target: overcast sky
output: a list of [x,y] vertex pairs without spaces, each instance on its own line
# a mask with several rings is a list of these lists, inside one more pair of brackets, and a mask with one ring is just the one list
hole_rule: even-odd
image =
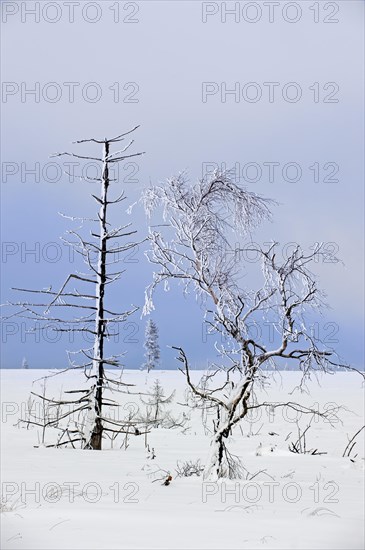
[[[343,358],[357,366],[363,366],[363,283],[364,180],[363,103],[364,79],[363,1],[312,2],[252,2],[146,1],[134,2],[1,2],[2,16],[2,301],[19,299],[9,288],[15,286],[35,288],[60,287],[69,272],[81,268],[59,238],[71,224],[56,214],[60,211],[77,216],[92,215],[94,185],[62,175],[64,159],[48,159],[53,151],[72,151],[82,154],[99,155],[95,146],[70,145],[76,139],[112,137],[140,124],[135,136],[135,151],[147,152],[139,162],[120,169],[120,182],[128,197],[117,217],[119,223],[132,221],[141,239],[147,234],[147,224],[141,207],[134,208],[131,216],[126,213],[127,204],[137,201],[143,188],[187,168],[192,180],[201,176],[206,163],[235,167],[243,186],[279,201],[272,222],[264,225],[253,239],[262,242],[278,239],[284,252],[286,243],[297,241],[309,248],[322,241],[343,260],[344,265],[318,262],[315,267],[332,308],[316,322],[321,338],[340,340],[336,345]],[[178,287],[169,293],[158,292],[154,317],[159,327],[163,368],[175,368],[176,362],[167,345],[183,345],[196,366],[205,366],[207,359],[214,357],[214,335],[204,339],[203,312],[194,300],[184,300]],[[31,368],[67,366],[66,349],[76,349],[79,342],[71,343],[66,337],[54,343],[51,332],[37,342],[34,335],[26,334],[22,321],[13,319],[2,326],[2,367],[19,367],[25,355]],[[143,306],[144,288],[151,278],[151,267],[147,264],[142,249],[135,255],[123,259],[127,272],[113,290],[113,298],[127,309],[131,303]],[[138,368],[143,360],[143,334],[146,320],[136,314],[113,347],[128,352],[124,361],[128,368]]]

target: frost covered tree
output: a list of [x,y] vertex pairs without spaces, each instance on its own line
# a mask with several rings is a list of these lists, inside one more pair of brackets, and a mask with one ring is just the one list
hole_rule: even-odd
[[[17,306],[19,310],[13,315],[32,320],[52,324],[52,329],[59,333],[81,334],[93,342],[92,347],[69,353],[70,369],[80,369],[85,373],[85,387],[64,392],[71,396],[53,400],[44,395],[34,394],[54,408],[64,407],[64,412],[57,416],[57,421],[50,419],[46,427],[54,427],[60,432],[55,446],[80,443],[82,448],[101,450],[103,435],[123,433],[125,425],[123,420],[114,420],[103,415],[103,408],[117,406],[116,401],[106,395],[108,391],[123,391],[127,385],[120,378],[106,371],[106,367],[121,367],[120,355],[108,355],[106,348],[111,335],[118,334],[120,324],[125,322],[138,308],[132,304],[128,309],[119,311],[108,298],[110,285],[117,282],[124,270],[116,268],[124,252],[137,247],[138,241],[130,242],[130,237],[136,233],[129,222],[114,228],[110,222],[109,213],[110,207],[119,205],[126,197],[117,180],[113,175],[115,166],[124,160],[139,156],[144,153],[128,153],[135,140],[129,140],[129,136],[136,128],[110,139],[83,139],[74,143],[81,145],[85,144],[101,147],[103,153],[99,156],[82,155],[68,152],[56,153],[54,157],[66,156],[76,159],[100,164],[100,177],[82,178],[91,186],[98,184],[101,189],[90,194],[97,206],[97,211],[93,219],[63,216],[79,223],[80,230],[68,230],[73,241],[66,240],[86,264],[86,271],[70,273],[57,291],[51,287],[41,290],[13,289],[22,292],[41,294],[43,299],[36,303],[24,300],[6,305]],[[87,237],[82,234],[83,225],[88,222],[92,224]],[[36,417],[30,423],[44,427]],[[113,146],[119,146],[116,151],[112,151]],[[111,194],[115,187],[118,193]],[[75,289],[72,284],[79,285]]]
[[152,391],[148,395],[147,401],[141,397],[141,401],[147,406],[147,413],[146,418],[156,426],[159,426],[166,417],[165,407],[172,402],[173,398],[175,394],[175,391],[168,396],[166,396],[163,388],[160,383],[159,379],[156,379],[153,386]]
[[[243,274],[247,275],[247,268],[234,251],[231,241],[251,233],[262,221],[270,219],[274,202],[248,191],[235,183],[228,172],[217,171],[193,184],[189,183],[184,173],[170,179],[165,184],[157,185],[146,190],[143,197],[146,210],[149,215],[162,205],[164,222],[157,232],[155,221],[149,235],[151,246],[147,257],[155,267],[152,283],[147,287],[144,313],[148,315],[154,308],[153,298],[156,289],[161,285],[168,286],[173,281],[180,283],[185,293],[192,291],[201,300],[205,310],[205,321],[211,331],[222,333],[224,344],[215,346],[220,358],[219,363],[198,383],[193,382],[190,374],[188,354],[181,347],[175,346],[192,395],[202,408],[214,408],[216,412],[210,455],[205,467],[204,478],[214,480],[223,477],[235,478],[241,475],[241,462],[227,450],[227,439],[250,410],[262,407],[286,407],[310,414],[323,414],[293,402],[281,403],[266,401],[259,404],[255,399],[255,388],[265,379],[268,365],[274,368],[283,363],[296,363],[303,373],[303,382],[316,370],[327,371],[337,364],[333,350],[326,349],[307,326],[306,315],[310,312],[319,312],[324,306],[324,295],[319,288],[310,267],[325,252],[320,244],[307,254],[298,246],[281,261],[277,250],[277,242],[264,247],[250,246],[248,250],[257,254],[258,262],[248,267],[258,269],[253,278],[256,288],[246,288],[240,284]],[[252,336],[252,326],[260,326],[262,322],[271,323],[276,332],[276,342],[268,342],[261,336]]]
[[22,368],[24,369],[28,369],[29,367],[29,365],[27,359],[24,357],[22,361]]
[[160,355],[160,349],[158,339],[158,329],[156,323],[152,319],[148,319],[146,324],[145,335],[145,340],[144,347],[146,351],[145,354],[145,358],[146,360],[143,366],[147,369],[147,372],[157,367],[159,363]]
[[178,428],[184,428],[188,419],[187,415],[184,414],[178,417],[173,416],[170,410],[165,408],[172,403],[175,395],[175,389],[170,395],[166,395],[163,387],[158,379],[156,379],[153,386],[152,390],[145,395],[148,397],[140,397],[142,403],[146,406],[146,410],[136,418],[145,426],[146,430],[150,427],[171,429]]

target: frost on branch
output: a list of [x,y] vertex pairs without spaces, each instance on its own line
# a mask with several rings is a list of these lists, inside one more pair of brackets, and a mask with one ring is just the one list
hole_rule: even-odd
[[[242,188],[233,182],[229,172],[216,171],[211,175],[191,185],[184,173],[169,179],[165,185],[157,185],[146,190],[143,195],[143,201],[148,216],[161,205],[163,210],[163,218],[171,229],[163,233],[150,228],[150,241],[153,249],[147,256],[150,262],[164,267],[163,272],[155,273],[153,283],[147,288],[144,314],[148,314],[153,306],[153,293],[156,286],[162,282],[166,283],[170,278],[176,278],[183,282],[186,293],[191,283],[197,293],[202,294],[205,287],[224,287],[227,293],[234,289],[227,283],[227,277],[233,276],[235,269],[234,258],[228,261],[226,252],[229,246],[229,234],[243,235],[271,217],[270,207],[274,202]],[[195,270],[204,271],[204,281],[194,276]]]

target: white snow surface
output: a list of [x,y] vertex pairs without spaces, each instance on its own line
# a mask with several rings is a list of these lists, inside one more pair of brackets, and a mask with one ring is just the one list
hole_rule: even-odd
[[[355,373],[337,373],[314,379],[308,385],[310,394],[292,391],[299,381],[299,373],[283,372],[274,374],[271,387],[257,392],[258,397],[267,401],[296,401],[307,406],[327,407],[334,403],[345,406],[339,413],[341,421],[333,424],[318,419],[307,432],[307,447],[328,453],[317,456],[291,453],[288,449],[289,442],[298,439],[294,411],[276,410],[274,415],[264,409],[254,423],[244,421],[228,441],[229,450],[240,457],[253,479],[204,482],[202,477],[176,477],[177,461],[198,460],[204,464],[209,455],[210,436],[204,433],[200,411],[190,411],[182,405],[186,388],[183,373],[176,371],[124,371],[124,380],[137,385],[131,391],[145,392],[151,389],[155,378],[159,379],[167,395],[176,390],[173,403],[168,407],[174,415],[191,414],[186,429],[153,429],[148,436],[149,447],[154,449],[157,458],[151,459],[145,448],[144,436],[131,436],[127,450],[116,448],[96,451],[36,447],[39,428],[18,427],[17,420],[23,417],[33,380],[45,375],[45,370],[3,370],[1,375],[2,418],[1,429],[1,469],[2,477],[1,546],[4,550],[21,549],[278,549],[359,549],[364,547],[364,429],[360,435],[350,456],[357,455],[353,462],[342,454],[348,441],[363,424],[364,398],[361,377]],[[62,389],[79,388],[82,375],[76,371],[49,379],[48,393],[56,397]],[[123,415],[139,401],[137,396],[119,395]],[[161,482],[167,471],[173,478],[168,487]],[[298,422],[305,428],[309,420],[303,415]],[[203,373],[195,370],[191,375],[196,381]]]

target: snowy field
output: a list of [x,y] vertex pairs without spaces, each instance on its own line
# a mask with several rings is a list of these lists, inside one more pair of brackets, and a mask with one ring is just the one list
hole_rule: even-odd
[[[261,416],[244,422],[236,429],[228,443],[230,451],[241,458],[247,471],[246,479],[204,483],[201,476],[179,477],[175,470],[186,461],[206,463],[213,418],[208,417],[204,428],[201,411],[185,408],[185,381],[182,373],[175,371],[158,371],[148,374],[138,371],[125,371],[124,380],[137,385],[131,391],[149,393],[157,377],[167,396],[176,389],[172,403],[166,407],[174,417],[184,419],[184,425],[173,429],[155,428],[147,436],[150,453],[145,449],[145,436],[130,436],[127,449],[120,449],[121,440],[113,449],[90,451],[67,449],[37,448],[39,429],[16,426],[19,417],[24,417],[33,380],[45,375],[43,370],[1,370],[2,409],[1,450],[2,485],[1,546],[4,550],[25,549],[252,549],[260,548],[291,549],[361,549],[364,543],[364,462],[363,429],[349,457],[341,457],[348,441],[363,424],[363,392],[360,375],[339,373],[312,381],[309,386],[310,394],[293,391],[299,380],[297,372],[278,372],[272,380],[273,387],[258,392],[258,397],[266,400],[295,401],[307,406],[329,408],[335,404],[344,406],[339,413],[340,421],[314,420],[306,435],[307,449],[317,449],[320,455],[298,454],[289,451],[288,445],[297,440],[297,422],[303,430],[309,422],[309,417],[295,418],[294,411],[262,410]],[[81,387],[73,378],[81,375],[71,373],[50,379],[47,392],[59,396],[60,388]],[[144,406],[137,396],[122,395],[120,415]],[[173,477],[170,485],[162,484],[168,473]],[[201,374],[197,371],[192,373],[196,381]]]

